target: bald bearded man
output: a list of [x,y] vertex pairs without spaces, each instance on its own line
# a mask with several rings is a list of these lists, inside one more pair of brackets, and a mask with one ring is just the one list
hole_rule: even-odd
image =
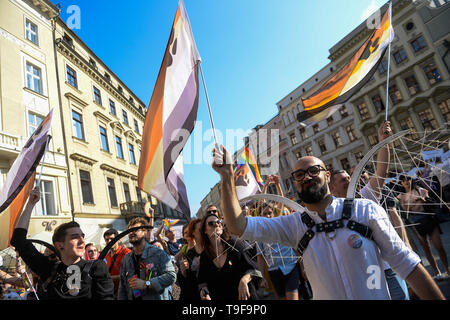
[[389,300],[390,296],[382,270],[382,259],[386,260],[398,275],[407,281],[421,299],[445,299],[436,284],[421,264],[418,256],[404,244],[392,226],[383,208],[371,201],[364,199],[355,199],[350,207],[346,204],[345,219],[343,219],[344,198],[333,198],[328,187],[330,175],[320,159],[313,157],[302,157],[296,164],[292,173],[296,188],[306,210],[304,213],[299,212],[270,219],[261,217],[246,217],[242,212],[236,194],[233,176],[234,172],[230,153],[222,146],[222,151],[213,149],[213,159],[221,159],[223,164],[219,165],[213,162],[212,168],[221,175],[221,206],[227,226],[230,232],[247,240],[281,244],[294,248],[302,255],[305,271],[312,288],[314,299],[361,299],[365,300],[378,299]]

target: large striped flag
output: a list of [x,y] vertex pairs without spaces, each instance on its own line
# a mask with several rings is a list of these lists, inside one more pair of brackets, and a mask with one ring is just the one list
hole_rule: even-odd
[[6,209],[0,215],[0,250],[1,250],[9,246],[9,242],[12,236],[16,222],[16,221],[28,199],[30,193],[34,186],[36,172],[34,171],[22,189],[19,193]]
[[305,99],[302,99],[304,110],[297,115],[297,120],[301,122],[310,117],[322,113],[324,116],[324,110],[332,106],[344,103],[354,94],[362,88],[372,76],[377,69],[388,46],[394,40],[394,30],[392,26],[391,11],[391,3],[390,3],[379,25],[351,59],[332,77],[327,81],[314,93]]
[[[186,10],[182,0],[180,0],[173,24],[169,40],[147,112],[144,126],[142,146],[138,175],[138,182],[140,189],[152,195],[170,207],[185,214],[186,218],[190,220],[190,210],[184,180],[182,150],[190,134],[194,128],[197,114],[199,90],[198,71],[198,65],[201,59],[196,47]],[[185,134],[182,139],[174,138],[182,132]]]
[[248,147],[245,147],[243,152],[241,153],[240,157],[237,162],[237,169],[241,168],[241,167],[247,163],[256,180],[260,185],[264,185],[262,177],[261,177],[259,169],[255,158],[252,153]]
[[45,151],[47,142],[50,137],[49,133],[51,128],[53,108],[28,140],[8,172],[5,183],[0,191],[0,213],[4,211],[11,203],[20,192],[35,170],[41,159]]

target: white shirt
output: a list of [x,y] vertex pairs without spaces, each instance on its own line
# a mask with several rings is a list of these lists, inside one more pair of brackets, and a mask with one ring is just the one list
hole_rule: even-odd
[[[377,203],[378,204],[380,204],[381,196],[380,192],[378,195],[375,191],[374,191],[370,185],[370,182],[368,182],[360,191],[360,193],[361,197],[366,199],[371,200]],[[383,269],[386,270],[391,269],[388,263],[384,261],[383,262]]]
[[[395,272],[404,279],[411,273],[420,262],[419,256],[408,248],[395,231],[386,213],[382,207],[369,200],[363,199],[354,199],[354,206],[351,219],[365,225],[369,226],[373,233],[374,242],[345,227],[336,230],[335,239],[330,239],[328,235],[323,232],[315,233],[303,255],[303,262],[308,279],[312,287],[314,300],[335,299],[359,299],[366,300],[381,299],[385,300],[390,298],[382,267],[382,259],[387,261]],[[308,228],[301,220],[301,215],[298,211],[289,215],[269,219],[260,217],[247,217],[247,226],[242,238],[252,241],[276,242],[295,248]],[[328,222],[342,218],[343,198],[333,198],[332,204],[326,209],[326,218]],[[316,223],[324,222],[317,213],[307,211]]]

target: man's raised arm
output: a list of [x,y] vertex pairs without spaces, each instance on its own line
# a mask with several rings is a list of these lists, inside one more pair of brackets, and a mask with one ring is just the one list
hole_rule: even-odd
[[[389,164],[390,160],[390,156],[389,145],[385,145],[378,151],[377,156],[376,173],[371,177],[369,181],[371,189],[373,190],[378,198],[381,196],[383,186],[388,175]],[[378,141],[380,142],[392,135],[392,131],[389,121],[384,121],[381,125],[378,131]]]
[[[247,223],[245,215],[242,212],[236,193],[234,179],[233,162],[230,153],[222,146],[222,151],[213,148],[213,161],[212,166],[214,170],[220,174],[221,178],[221,204],[222,210],[228,230],[235,235],[240,236],[244,233]],[[217,163],[216,159],[222,159],[223,164],[219,165]]]

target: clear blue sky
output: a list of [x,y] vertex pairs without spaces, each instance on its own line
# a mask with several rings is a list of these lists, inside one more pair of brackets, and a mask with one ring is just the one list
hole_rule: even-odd
[[[328,63],[329,49],[362,22],[364,13],[384,4],[385,0],[333,0],[317,1],[295,0],[184,0],[189,17],[195,40],[202,59],[202,65],[216,128],[225,134],[227,128],[249,130],[270,120],[277,112],[276,103]],[[65,22],[70,15],[66,12],[69,5],[77,4],[81,11],[81,28],[74,30],[79,36],[108,67],[148,106],[170,32],[179,0],[135,0],[131,1],[103,0],[52,0],[53,4],[61,4],[61,17]],[[185,178],[192,215],[200,208],[200,202],[219,180],[219,176],[211,169],[209,161],[202,164],[184,164]],[[202,121],[202,131],[198,125],[194,132],[201,138],[210,125],[205,95],[201,86],[197,121]],[[208,138],[202,142],[204,149],[213,142]]]

